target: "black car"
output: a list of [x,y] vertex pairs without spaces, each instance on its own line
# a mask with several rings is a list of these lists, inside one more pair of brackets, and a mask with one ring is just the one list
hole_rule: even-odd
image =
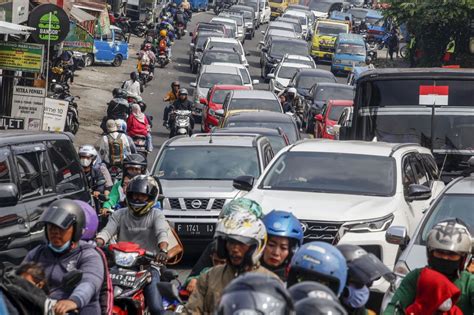
[[194,43],[190,43],[189,60],[190,68],[193,73],[197,73],[198,65],[196,61],[201,59],[203,52],[204,46],[208,38],[213,37],[220,37],[220,38],[224,37],[224,33],[219,32],[204,31],[197,34]]
[[308,54],[308,45],[306,41],[301,39],[281,38],[273,38],[268,41],[268,46],[262,47],[262,63],[261,74],[262,78],[267,79],[268,74],[281,60],[285,54],[289,54],[307,56]]
[[65,133],[13,131],[3,131],[0,141],[0,262],[7,264],[19,265],[29,250],[44,242],[43,226],[36,224],[42,213],[53,201],[62,198],[67,198],[91,202],[91,197],[84,174],[72,142],[72,135]]
[[304,109],[304,113],[303,117],[307,132],[313,132],[314,128],[315,120],[314,116],[320,113],[322,108],[327,102],[329,100],[353,100],[355,95],[355,87],[344,84],[334,83],[318,83],[313,86],[309,93],[310,96],[306,99],[306,103]]
[[230,127],[226,128],[219,128],[214,131],[214,133],[226,133],[231,134],[229,133],[246,134],[256,134],[264,136],[269,140],[272,147],[274,153],[276,153],[281,149],[286,146],[290,144],[288,137],[284,131],[281,127],[274,128],[254,127]]

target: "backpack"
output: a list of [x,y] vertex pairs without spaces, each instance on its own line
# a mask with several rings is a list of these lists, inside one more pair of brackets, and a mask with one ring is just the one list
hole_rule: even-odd
[[110,134],[107,135],[107,136],[109,148],[109,157],[110,165],[113,166],[121,166],[123,161],[124,153],[124,145],[122,135],[120,134],[115,138]]
[[21,277],[16,275],[12,270],[4,273],[0,280],[0,290],[3,294],[4,298],[8,301],[6,304],[13,308],[12,313],[16,312],[17,314],[24,315],[43,315],[45,312],[45,304],[47,297],[44,291]]

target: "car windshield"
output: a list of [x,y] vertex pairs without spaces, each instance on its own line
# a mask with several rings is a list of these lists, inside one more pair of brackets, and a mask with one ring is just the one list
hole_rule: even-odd
[[231,116],[227,121],[225,127],[249,127],[274,128],[277,124],[277,126],[282,128],[284,132],[287,136],[290,143],[294,143],[298,140],[297,131],[294,124],[289,122],[283,122],[281,121],[277,122],[273,122],[251,121],[234,119]]
[[353,18],[361,20],[365,18],[367,14],[367,11],[362,9],[352,9],[348,12],[353,16]]
[[335,83],[335,79],[331,77],[327,76],[311,76],[303,75],[305,76],[300,76],[296,83],[296,87],[299,89],[309,90],[317,83],[323,83],[321,82],[330,83]]
[[161,179],[178,180],[233,180],[236,176],[249,175],[257,178],[260,174],[257,151],[255,147],[208,146],[184,146],[182,147],[169,147],[164,150],[158,159],[157,165],[153,173]]
[[289,151],[280,156],[268,172],[261,185],[260,189],[279,190],[284,190],[361,195],[380,196],[390,196],[395,193],[396,173],[396,165],[394,157],[377,156],[357,154],[332,153],[320,152],[301,152]]
[[310,66],[311,68],[315,68],[314,66],[314,62],[312,60],[306,59],[293,59],[289,58],[284,61],[291,62],[292,62],[296,63]]
[[211,63],[218,62],[237,64],[241,63],[240,57],[239,55],[234,53],[220,52],[207,51],[204,55],[201,61],[202,65],[210,65]]
[[204,73],[203,75],[202,73],[199,83],[199,87],[204,88],[210,88],[214,85],[216,84],[223,85],[242,85],[242,80],[240,76],[235,74],[219,73]]
[[308,55],[308,46],[305,44],[292,41],[278,41],[276,42],[272,42],[272,44],[270,50],[270,55],[277,57],[281,57],[287,54],[304,55]]
[[309,9],[313,11],[328,13],[333,3],[329,2],[322,2],[319,0],[312,0],[309,5]]
[[275,100],[261,99],[256,98],[252,99],[244,99],[240,98],[238,99],[232,99],[228,107],[228,110],[264,110],[278,112],[282,112],[281,106],[278,100],[274,99]]
[[329,120],[336,121],[338,121],[343,111],[346,107],[347,106],[332,106],[331,108],[328,116]]
[[229,94],[230,90],[216,90],[213,95],[211,101],[211,102],[216,104],[220,104],[222,105],[224,103],[225,97]]
[[468,225],[472,227],[474,226],[474,194],[444,194],[434,208],[429,214],[429,218],[424,223],[419,236],[417,240],[417,244],[426,245],[426,242],[428,234],[435,224],[443,220],[456,218],[460,219]]
[[277,36],[288,37],[292,37],[292,38],[296,37],[293,31],[288,30],[284,30],[273,28],[274,29],[269,29],[267,35],[265,36]]
[[286,79],[291,79],[294,75],[300,68],[299,67],[295,67],[281,66],[276,76],[276,77]]
[[347,26],[344,24],[335,24],[319,23],[316,30],[318,34],[323,35],[337,36],[340,33],[347,33]]
[[297,19],[300,25],[306,25],[306,17],[302,16],[295,15],[289,14],[284,14],[283,17],[287,17]]
[[278,135],[265,135],[268,139],[272,147],[273,151],[275,154],[281,150],[282,148],[286,146],[285,140],[282,136]]
[[275,3],[281,3],[284,1],[282,0],[272,0],[268,2]]
[[234,49],[240,54],[244,54],[243,53],[241,46],[239,44],[230,42],[211,42],[209,45],[209,49],[220,49],[222,48],[231,50]]
[[235,21],[236,21],[236,22],[238,26],[242,26],[243,24],[243,18],[238,16],[232,15],[228,15],[224,17],[232,19]]
[[337,54],[341,54],[360,55],[364,56],[366,55],[366,51],[365,47],[361,45],[349,44],[339,44],[337,47],[336,52]]
[[333,86],[335,87],[329,86],[326,86],[318,88],[315,96],[315,100],[318,101],[325,101],[333,99],[344,100],[353,100],[354,98],[355,90],[352,88]]

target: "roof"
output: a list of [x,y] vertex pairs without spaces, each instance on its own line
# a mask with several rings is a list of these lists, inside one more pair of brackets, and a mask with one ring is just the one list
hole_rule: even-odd
[[227,23],[236,24],[236,21],[230,18],[222,17],[221,17],[217,16],[219,17],[215,17],[211,19],[211,22],[215,21],[220,22]]
[[232,133],[253,134],[257,134],[265,136],[270,135],[275,135],[279,136],[280,134],[279,130],[276,128],[251,127],[227,127],[225,128],[219,128],[214,131],[214,133]]
[[340,33],[338,34],[339,40],[341,40],[355,42],[361,42],[365,43],[363,36],[358,34],[346,33]]
[[288,28],[293,28],[293,23],[281,21],[273,21],[268,24],[268,28],[270,28],[274,26],[284,27],[288,26]]
[[287,114],[275,112],[265,111],[254,111],[256,110],[249,111],[241,110],[243,111],[236,112],[228,115],[227,121],[247,121],[270,122],[288,122],[293,123],[293,118]]
[[221,85],[217,84],[212,87],[212,90],[249,90],[250,88],[250,87],[243,85]]
[[11,35],[15,34],[20,35],[28,35],[30,31],[34,31],[36,29],[35,28],[17,24],[3,21],[0,21],[0,34],[4,34]]
[[73,5],[70,11],[71,16],[72,16],[80,23],[82,23],[86,21],[92,21],[96,20],[96,17],[90,14],[78,7],[74,5]]
[[284,57],[285,59],[302,60],[313,60],[311,56],[307,56],[297,55],[289,54]]
[[233,135],[212,135],[212,142],[210,142],[211,135],[206,133],[197,133],[190,137],[185,136],[181,137],[175,137],[167,143],[167,146],[218,146],[255,147],[255,140],[257,137],[257,135],[247,135],[243,136]]
[[394,79],[396,78],[409,79],[407,78],[420,79],[428,79],[433,80],[447,78],[465,79],[474,80],[474,69],[470,69],[462,68],[464,69],[441,68],[375,68],[377,69],[368,70],[362,74],[359,80],[379,80],[379,78],[377,77]]
[[232,5],[230,9],[236,8],[241,9],[248,11],[250,11],[250,10],[254,12],[256,11],[251,7],[246,5]]
[[215,38],[211,37],[209,41],[214,42],[234,43],[238,45],[239,43],[239,41],[238,40],[234,38],[216,37]]
[[298,76],[308,76],[327,77],[334,77],[334,74],[327,70],[321,69],[315,69],[310,68],[306,69],[302,69],[299,71],[297,73]]
[[469,177],[464,177],[456,181],[451,185],[447,189],[445,193],[448,194],[469,194],[474,195],[474,176],[467,176]]
[[212,65],[222,66],[235,68],[242,69],[247,69],[247,67],[246,66],[242,64],[238,64],[222,62],[213,62]]
[[[384,156],[389,157],[394,149],[398,147],[399,144],[395,143],[376,142],[356,141],[338,141],[323,139],[308,139],[296,143],[296,144],[289,149],[289,151],[296,152],[318,152],[333,153],[354,154],[367,155]],[[422,147],[416,144],[409,145],[403,146],[403,148],[408,149],[414,147],[418,149]]]
[[305,40],[297,38],[279,37],[272,37],[272,42],[287,42],[289,41],[293,43],[300,43],[306,45],[308,44]]
[[72,134],[59,132],[44,132],[34,131],[12,130],[1,130],[0,145],[16,145],[24,143],[41,142],[41,141],[63,139],[72,141],[73,138]]
[[290,62],[286,61],[282,63],[280,63],[280,65],[281,67],[286,66],[284,67],[301,68],[312,68],[309,65],[305,64],[303,64],[295,62]]
[[282,14],[287,14],[301,17],[305,17],[307,16],[306,13],[299,10],[295,10],[291,8],[289,8]]
[[236,67],[229,66],[217,65],[212,64],[210,65],[203,65],[201,69],[201,73],[232,73],[241,75],[240,74],[240,73]]
[[270,91],[260,90],[245,90],[247,91],[241,90],[237,90],[232,92],[232,98],[235,99],[262,99],[275,100],[278,98],[277,97],[274,93]]

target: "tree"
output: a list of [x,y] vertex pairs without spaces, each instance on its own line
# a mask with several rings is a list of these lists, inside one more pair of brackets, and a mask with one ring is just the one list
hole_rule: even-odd
[[455,38],[456,46],[455,56],[469,55],[470,22],[474,19],[474,0],[388,0],[390,6],[384,11],[384,15],[394,19],[398,25],[406,24],[408,31],[415,36],[417,47],[422,53],[419,62],[419,66],[439,66],[447,45],[451,37]]

